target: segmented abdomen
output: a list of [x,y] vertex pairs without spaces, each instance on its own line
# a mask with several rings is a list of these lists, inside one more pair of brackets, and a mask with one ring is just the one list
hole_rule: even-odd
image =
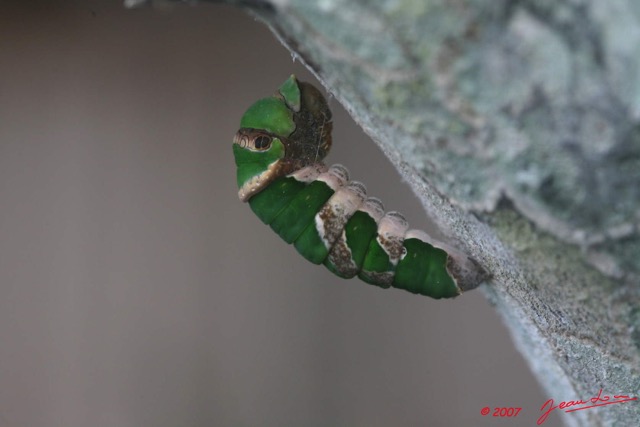
[[342,278],[350,278],[357,275],[365,282],[385,288],[394,287],[435,298],[446,298],[458,295],[461,291],[447,270],[448,258],[447,252],[430,244],[431,240],[427,234],[418,230],[409,230],[407,220],[398,212],[385,212],[382,204],[378,199],[367,197],[364,185],[355,181],[350,181],[347,169],[340,165],[334,165],[329,168],[320,163],[303,168],[287,176],[278,178],[248,201],[256,215],[267,224],[288,243],[293,243],[300,254],[315,264],[323,264],[331,271]]

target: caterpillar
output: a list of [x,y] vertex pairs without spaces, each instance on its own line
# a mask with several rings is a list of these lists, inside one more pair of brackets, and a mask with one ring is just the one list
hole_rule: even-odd
[[348,170],[342,165],[327,166],[322,162],[332,146],[332,115],[326,100],[319,90],[309,83],[298,81],[293,74],[284,82],[273,96],[257,100],[242,116],[233,144],[240,200],[248,203],[260,220],[271,227],[286,243],[292,244],[303,257],[315,264],[324,264],[330,271],[343,278],[359,277],[364,282],[384,288],[394,287],[438,299],[454,297],[479,285],[486,275],[479,264],[459,251],[433,239],[424,231],[410,229],[404,217],[399,212],[385,212],[379,199],[367,196],[365,186],[357,181],[350,181]]

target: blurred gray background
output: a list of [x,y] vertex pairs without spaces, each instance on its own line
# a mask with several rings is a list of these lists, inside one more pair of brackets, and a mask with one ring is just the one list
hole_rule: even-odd
[[[533,425],[547,396],[533,378],[495,313],[478,290],[453,301],[437,301],[396,290],[382,290],[355,280],[344,281],[302,259],[238,200],[231,143],[242,113],[257,98],[271,94],[292,71],[303,79],[314,81],[262,24],[233,8],[219,5],[181,6],[169,9],[125,10],[119,1],[0,2],[0,370],[0,426],[460,426]],[[424,211],[379,150],[334,100],[334,149],[328,160],[345,164],[388,208],[403,211],[414,227],[429,227]],[[523,407],[518,419],[500,420],[479,414],[483,407]],[[544,426],[560,425],[556,414]]]

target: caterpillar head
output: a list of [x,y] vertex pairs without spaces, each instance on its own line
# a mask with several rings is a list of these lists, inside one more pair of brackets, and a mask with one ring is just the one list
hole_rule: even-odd
[[291,173],[310,164],[321,162],[331,148],[331,114],[324,96],[313,86],[304,82],[299,82],[293,74],[284,82],[273,96],[258,100],[246,111],[241,120],[240,127],[234,138],[233,148],[236,165],[240,199],[246,202],[277,178]]

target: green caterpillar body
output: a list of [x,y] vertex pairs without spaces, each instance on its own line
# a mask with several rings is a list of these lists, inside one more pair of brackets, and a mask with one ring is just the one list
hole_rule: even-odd
[[240,199],[249,204],[256,215],[288,243],[293,245],[303,257],[316,264],[324,264],[330,271],[343,278],[358,277],[367,283],[385,288],[393,287],[436,298],[450,298],[477,286],[485,277],[483,270],[475,261],[449,246],[435,241],[422,230],[409,230],[408,223],[399,212],[386,212],[378,199],[367,196],[365,186],[358,181],[350,181],[347,169],[340,165],[326,166],[321,162],[331,148],[331,113],[324,97],[316,88],[291,76],[273,96],[259,100],[248,109],[241,120],[241,126],[234,139],[233,150],[237,167],[237,178]]

